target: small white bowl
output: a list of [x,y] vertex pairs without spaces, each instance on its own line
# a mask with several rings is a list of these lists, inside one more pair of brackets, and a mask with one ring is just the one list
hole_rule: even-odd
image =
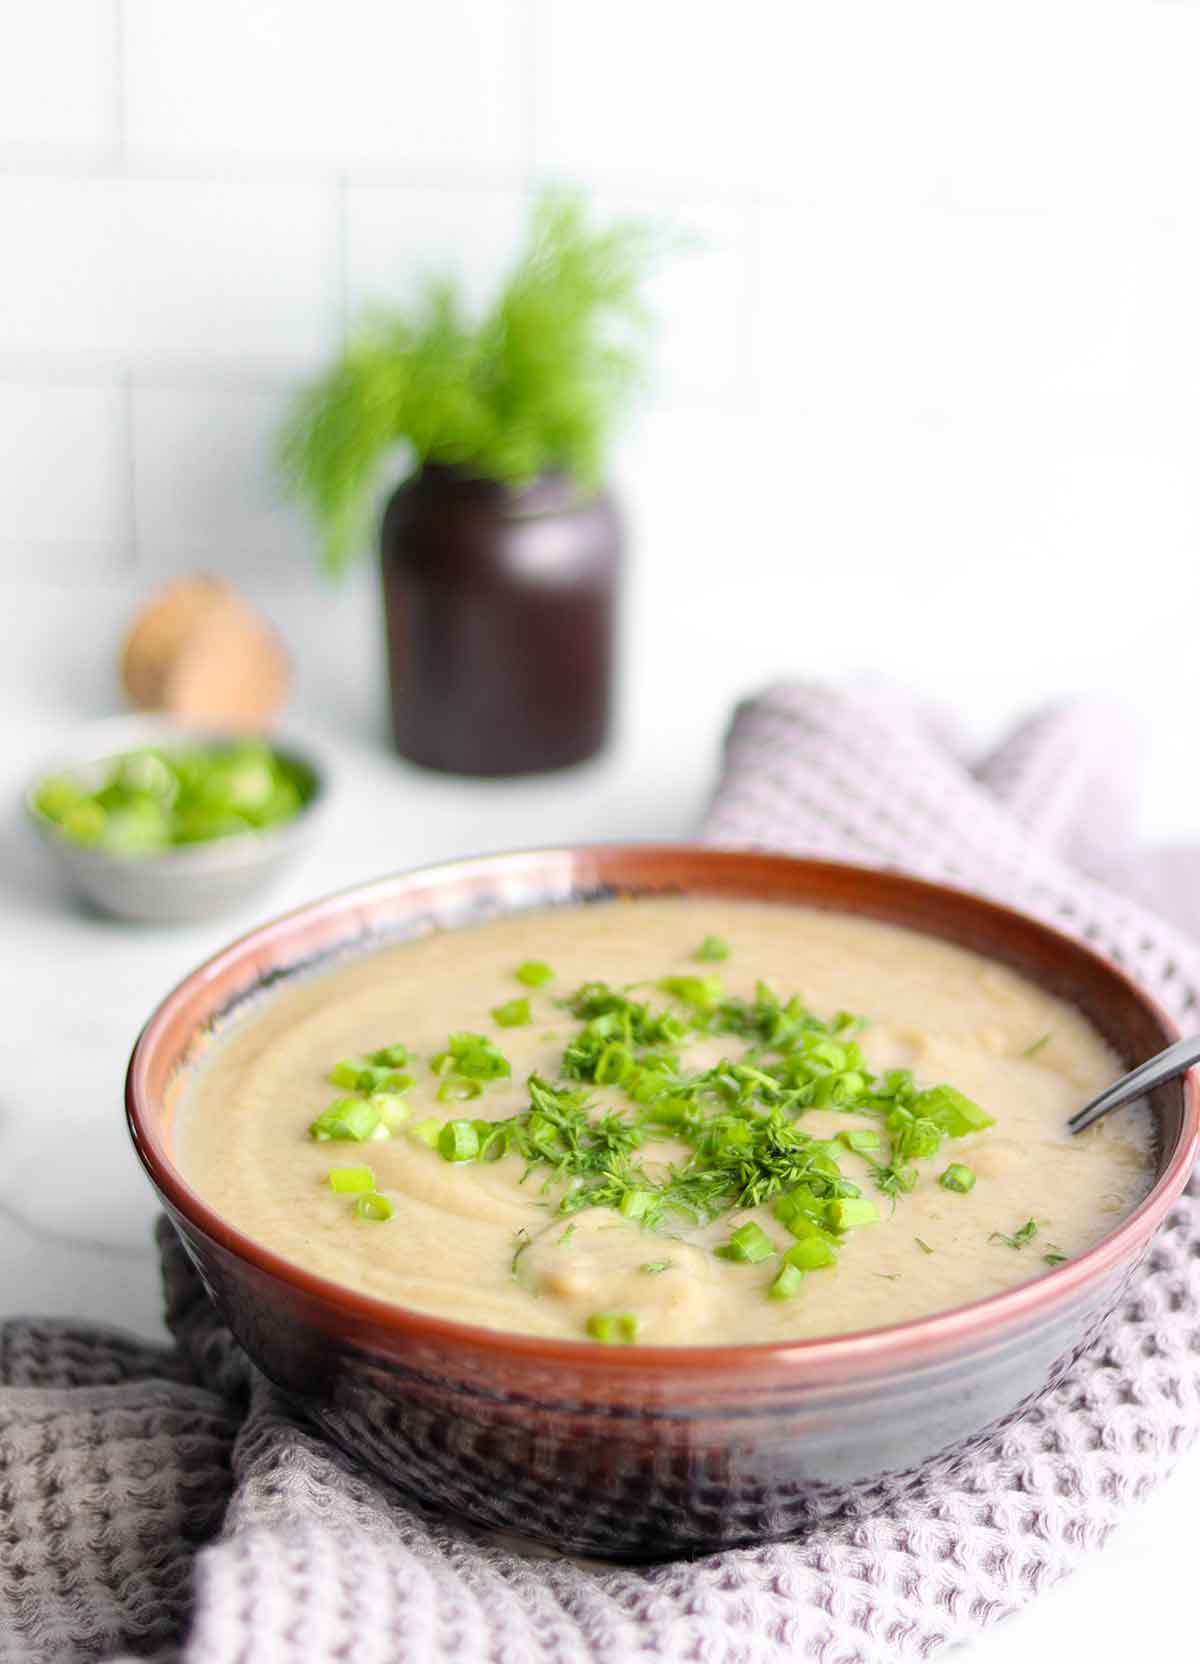
[[25,812],[69,884],[97,909],[114,916],[143,923],[160,924],[201,921],[233,909],[277,879],[310,836],[326,795],[326,772],[307,749],[275,735],[267,739],[272,749],[304,767],[314,779],[313,795],[294,817],[271,828],[230,835],[155,853],[115,853],[73,844],[37,806],[35,799],[38,787],[49,775],[76,773],[147,745],[227,744],[239,736],[186,729],[154,718],[117,718],[91,727],[74,753],[46,762],[24,791]]

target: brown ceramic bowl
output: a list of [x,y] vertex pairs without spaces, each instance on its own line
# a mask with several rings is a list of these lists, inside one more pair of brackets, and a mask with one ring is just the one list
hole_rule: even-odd
[[188,1185],[173,1159],[172,1122],[180,1094],[214,1024],[238,1020],[240,1006],[292,973],[393,940],[518,909],[628,893],[679,892],[797,903],[866,915],[945,939],[1006,963],[1081,1009],[1131,1065],[1177,1037],[1169,1018],[1112,964],[1032,919],[971,895],[896,874],[819,861],[682,846],[562,849],[482,858],[381,880],[309,905],[247,935],[188,977],[156,1010],[135,1047],[126,1083],[129,1124],[140,1157],[206,1286],[248,1354],[320,1428],[408,1492],[490,1526],[508,1528],[577,1551],[646,1559],[791,1535],[835,1511],[871,1509],[907,1483],[920,1463],[954,1449],[1045,1388],[1068,1365],[1110,1309],[1191,1170],[1198,1149],[1198,1104],[1190,1079],[1165,1085],[1150,1100],[1158,1132],[1157,1182],[1143,1203],[1087,1253],[1023,1286],[932,1317],[848,1336],[786,1344],[624,1348],[500,1333],[418,1313],[327,1282],[261,1247],[217,1216]]

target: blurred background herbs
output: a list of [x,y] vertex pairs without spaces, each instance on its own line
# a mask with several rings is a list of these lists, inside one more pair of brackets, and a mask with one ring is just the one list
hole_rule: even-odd
[[592,226],[582,195],[553,189],[543,194],[533,209],[525,247],[491,303],[477,319],[472,317],[453,273],[427,279],[413,305],[377,309],[351,332],[345,351],[329,371],[299,394],[281,435],[280,457],[285,479],[317,519],[324,569],[336,577],[367,544],[382,461],[398,442],[405,442],[416,468],[432,462],[503,484],[522,486],[547,473],[564,473],[586,489],[599,485],[615,423],[645,370],[650,319],[641,294],[661,241],[650,224],[626,218],[603,228]]

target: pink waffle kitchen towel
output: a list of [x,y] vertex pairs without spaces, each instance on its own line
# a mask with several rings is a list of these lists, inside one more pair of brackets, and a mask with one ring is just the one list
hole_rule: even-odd
[[[1168,1472],[1200,1426],[1200,1208],[1194,1187],[1176,1206],[1107,1329],[1054,1390],[956,1461],[931,1463],[914,1491],[869,1520],[828,1525],[806,1539],[643,1569],[586,1565],[470,1530],[405,1503],[310,1432],[247,1362],[217,1319],[166,1226],[161,1231],[169,1316],[178,1344],[170,1350],[63,1323],[19,1321],[0,1329],[0,1658],[9,1664],[148,1658],[207,1664],[579,1664],[674,1660],[710,1664],[885,1664],[925,1659],[1020,1607],[1098,1546],[1128,1509]],[[1190,940],[1133,897],[1157,895],[1171,917],[1200,921],[1200,866],[1190,852],[1142,858],[1129,842],[1130,738],[1113,716],[1080,705],[1053,709],[1027,720],[992,754],[972,762],[943,719],[890,694],[789,685],[745,704],[736,715],[705,835],[713,843],[760,846],[893,865],[999,896],[1085,938],[1137,976],[1182,1022],[1195,1027],[1200,958]]]

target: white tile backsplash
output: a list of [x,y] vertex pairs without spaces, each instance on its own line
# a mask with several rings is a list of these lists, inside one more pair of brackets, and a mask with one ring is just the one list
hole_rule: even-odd
[[331,184],[122,177],[84,178],[0,177],[0,222],[6,229],[6,253],[0,284],[0,355],[51,363],[83,360],[137,368],[159,362],[191,364],[226,373],[310,369],[334,344],[339,319],[335,237],[337,219],[335,193]]
[[132,423],[137,547],[148,571],[219,570],[236,580],[241,576],[271,577],[288,584],[309,580],[312,558],[308,528],[297,510],[286,502],[274,468],[274,442],[288,394],[283,389],[139,385],[134,388]]
[[[750,120],[756,101],[755,78],[760,67],[753,28],[748,28],[746,10],[684,0],[607,0],[603,5],[560,0],[533,0],[536,10],[535,159],[540,170],[575,177],[604,172],[624,182],[745,186],[756,174]],[[753,0],[751,17],[760,9],[760,0]]]
[[90,153],[104,153],[116,146],[119,133],[118,0],[38,0],[32,5],[9,5],[0,10],[0,146],[29,156],[48,151],[58,158],[64,152],[84,162]]
[[414,297],[426,277],[450,271],[459,277],[465,302],[476,312],[487,304],[498,280],[514,259],[523,234],[530,199],[527,191],[519,188],[403,186],[367,182],[347,185],[345,205],[345,244],[347,297],[352,318],[372,305]]
[[327,167],[347,163],[516,166],[522,162],[525,139],[525,10],[522,0],[437,0],[436,5],[382,4],[377,0],[190,0],[161,4],[141,2],[125,6],[128,137],[132,150],[192,157],[302,158]]
[[[695,236],[695,247],[664,263],[647,296],[660,321],[652,401],[630,420],[613,465],[629,515],[645,629],[668,617],[709,653],[736,606],[762,631],[764,670],[804,654],[891,662],[903,596],[922,597],[922,635],[969,663],[968,610],[1010,585],[996,618],[1046,666],[1073,595],[1085,594],[1100,629],[1145,629],[1200,553],[1200,215],[1194,177],[1200,139],[1200,6],[1021,0],[991,10],[951,0],[725,7],[674,0],[393,0],[170,0],[43,0],[7,10],[0,32],[0,577],[28,558],[69,573],[134,563],[149,573],[203,564],[269,587],[302,582],[312,540],[295,509],[281,505],[268,458],[284,397],[332,354],[347,316],[411,291],[422,271],[457,268],[470,306],[481,307],[517,247],[533,186],[544,179],[586,184],[601,214],[635,212]],[[845,640],[803,622],[814,595],[828,618],[857,617]]]
[[0,384],[0,577],[104,572],[129,564],[127,411],[124,390],[113,386],[63,383],[50,385],[13,381]]

